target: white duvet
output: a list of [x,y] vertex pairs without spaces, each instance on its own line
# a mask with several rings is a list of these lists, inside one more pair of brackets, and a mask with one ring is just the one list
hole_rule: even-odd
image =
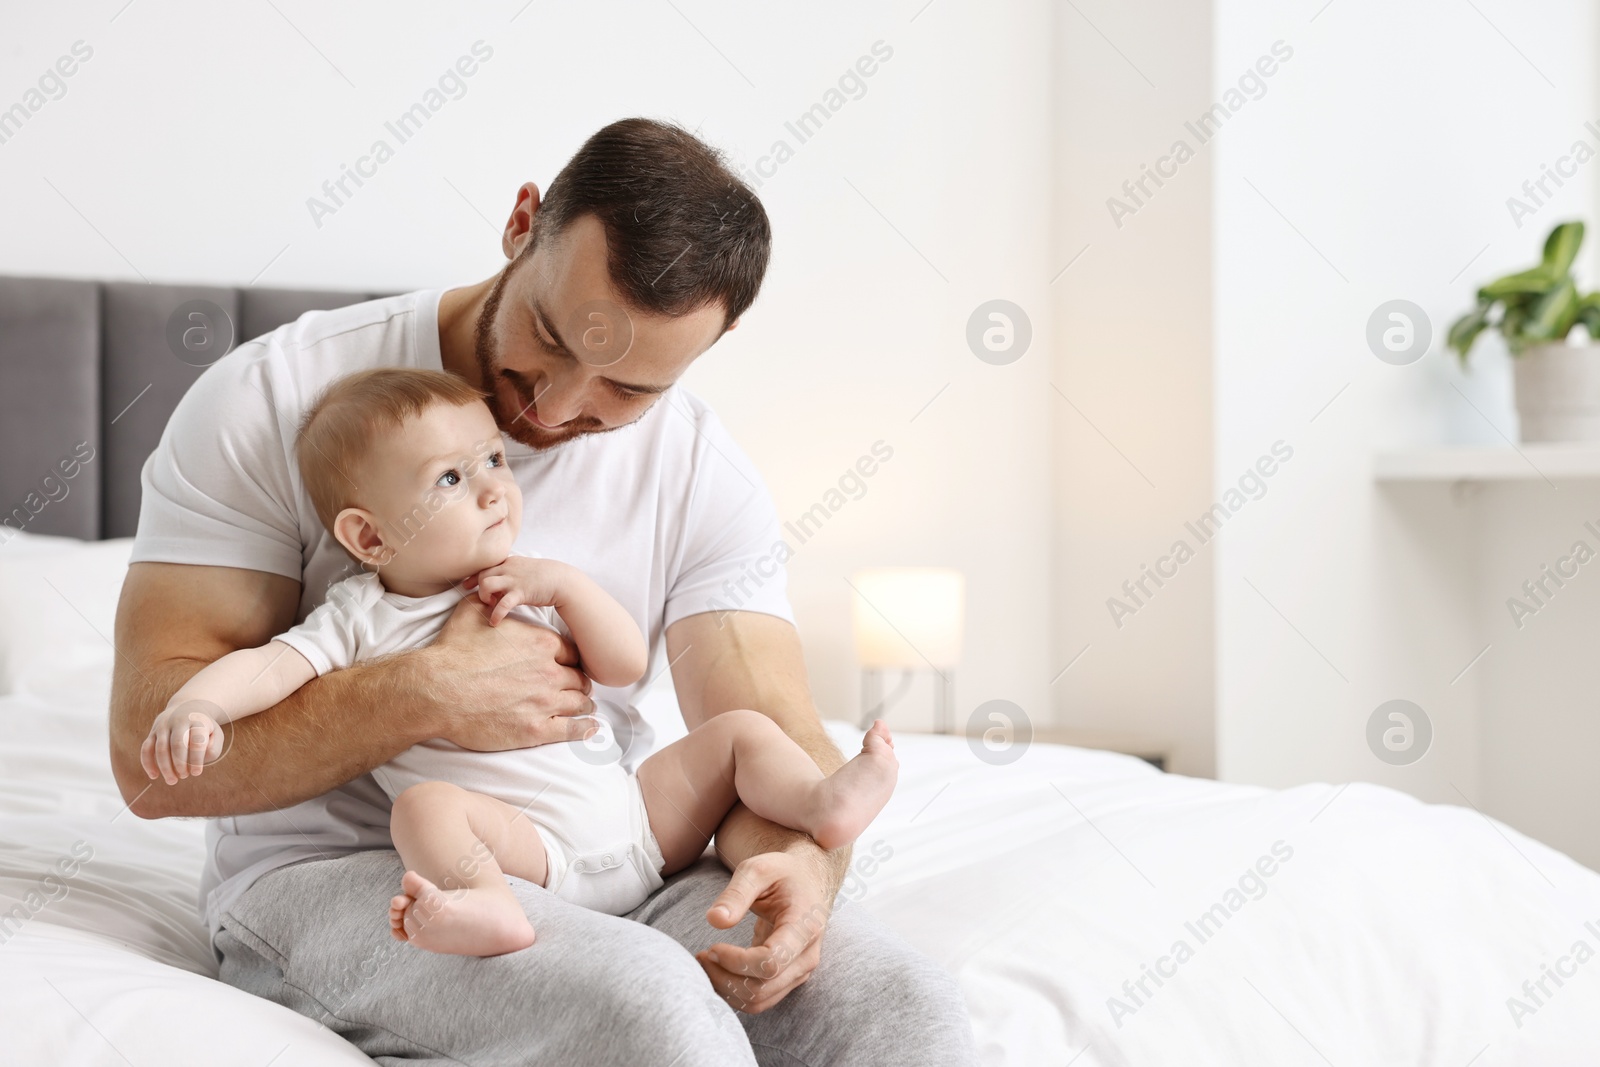
[[[904,770],[895,800],[859,843],[842,907],[867,907],[956,974],[968,998],[985,1064],[1288,1064],[1571,1065],[1600,1063],[1600,963],[1572,950],[1581,943],[1600,950],[1600,875],[1468,809],[1426,805],[1376,786],[1307,786],[1279,793],[1160,774],[1132,758],[1038,744],[1009,768],[984,765],[957,739],[904,735],[896,741]],[[109,778],[102,694],[0,697],[0,914],[29,909],[27,922],[0,921],[0,1063],[248,1064],[308,1064],[368,1062],[317,1024],[220,984],[193,904],[202,850],[199,822],[144,822],[123,810]],[[837,723],[841,744],[860,736]]]
[[[1005,768],[984,764],[961,739],[900,735],[901,781],[894,800],[859,842],[840,906],[868,908],[956,975],[967,997],[984,1063],[1029,1065],[1299,1064],[1575,1067],[1600,1063],[1600,875],[1468,808],[1430,806],[1374,785],[1309,785],[1277,792],[1161,774],[1133,758],[1039,744]],[[145,822],[125,811],[109,776],[105,664],[85,660],[70,671],[10,677],[35,691],[0,697],[0,1064],[311,1065],[370,1062],[318,1024],[220,984],[194,903],[203,842],[198,821]],[[64,614],[26,662],[38,666],[69,638]],[[77,623],[90,637],[110,620],[89,611]],[[858,747],[860,733],[830,724],[842,746]]]

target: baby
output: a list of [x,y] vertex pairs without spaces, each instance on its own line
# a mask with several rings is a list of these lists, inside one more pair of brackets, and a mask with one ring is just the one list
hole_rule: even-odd
[[[259,648],[236,650],[204,668],[173,694],[140,750],[145,772],[174,784],[222,755],[224,724],[268,709],[320,674],[432,642],[463,597],[475,594],[493,627],[512,614],[571,634],[585,673],[602,686],[631,686],[647,669],[647,644],[627,610],[579,570],[554,560],[509,555],[522,520],[522,495],[506,464],[499,431],[481,393],[453,374],[379,368],[334,381],[304,417],[295,445],[302,478],[326,529],[367,571],[336,584],[304,622]],[[719,714],[645,760],[635,775],[578,741],[502,752],[471,752],[441,739],[414,746],[372,773],[393,801],[390,832],[406,870],[388,916],[394,937],[437,952],[489,957],[526,948],[536,935],[504,876],[525,878],[574,903],[617,915],[633,910],[671,874],[698,860],[722,819],[738,800],[767,820],[807,833],[828,850],[850,844],[887,803],[898,772],[888,727],[875,722],[857,756],[829,777],[768,716],[740,709]]]

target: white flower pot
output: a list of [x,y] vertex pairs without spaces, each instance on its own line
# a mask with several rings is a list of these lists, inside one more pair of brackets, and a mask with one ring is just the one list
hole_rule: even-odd
[[1581,442],[1600,441],[1600,344],[1569,345],[1564,342],[1531,347],[1513,361],[1515,400],[1521,423],[1520,439],[1524,442]]

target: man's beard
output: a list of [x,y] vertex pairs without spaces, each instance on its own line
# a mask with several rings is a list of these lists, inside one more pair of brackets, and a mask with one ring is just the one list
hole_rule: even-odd
[[[583,435],[608,431],[619,427],[607,427],[596,418],[576,419],[554,430],[539,427],[529,417],[530,412],[536,413],[536,395],[524,375],[502,368],[493,334],[493,328],[506,284],[524,259],[531,258],[532,244],[523,254],[503,269],[485,303],[475,324],[474,351],[481,378],[481,386],[489,394],[487,401],[497,424],[511,438],[535,450],[549,449]],[[514,404],[506,400],[501,391],[508,387],[516,398]]]

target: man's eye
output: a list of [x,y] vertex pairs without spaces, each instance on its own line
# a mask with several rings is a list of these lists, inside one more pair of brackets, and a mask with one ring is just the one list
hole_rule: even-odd
[[535,340],[548,351],[559,354],[560,350],[553,340],[546,338],[544,329],[538,318],[533,318],[532,323],[532,330]]
[[620,399],[625,400],[631,400],[636,399],[647,394],[632,391],[614,383],[611,386],[613,394]]
[[452,469],[445,472],[436,480],[436,486],[444,488],[450,488],[460,484],[461,480],[461,476],[456,470]]

